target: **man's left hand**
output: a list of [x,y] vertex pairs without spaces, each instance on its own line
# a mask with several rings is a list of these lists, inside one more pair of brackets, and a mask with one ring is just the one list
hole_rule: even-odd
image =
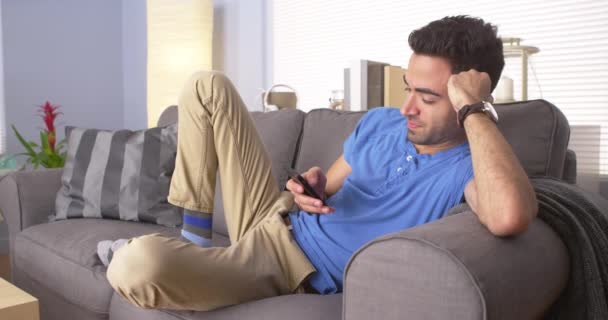
[[491,101],[491,81],[488,74],[484,72],[479,72],[475,69],[471,69],[451,76],[448,81],[448,94],[451,102],[454,108],[457,113],[463,106],[483,101]]

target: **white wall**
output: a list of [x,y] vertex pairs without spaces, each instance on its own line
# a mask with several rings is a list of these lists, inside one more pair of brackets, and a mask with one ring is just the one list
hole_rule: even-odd
[[[16,125],[27,138],[36,139],[41,122],[35,115],[35,108],[46,100],[61,105],[63,114],[60,118],[60,130],[65,125],[113,129],[120,128],[138,129],[146,127],[146,0],[86,0],[39,1],[27,0],[2,0],[2,23],[4,50],[7,123]],[[272,73],[271,52],[272,39],[268,23],[272,0],[215,0],[214,5],[214,69],[224,71],[232,80],[250,110],[261,110],[260,91],[270,86]],[[8,152],[18,152],[22,150],[12,132],[8,132]],[[58,131],[59,138],[63,138],[63,132]]]
[[[2,26],[4,50],[6,114],[8,124],[15,124],[22,134],[30,139],[36,139],[42,124],[41,119],[36,116],[35,108],[48,100],[63,107],[60,123],[79,126],[115,129],[123,127],[123,68],[121,0],[65,0],[59,1],[3,0],[2,5]],[[8,152],[21,152],[22,148],[13,134],[8,134]],[[58,132],[59,139],[63,137],[63,132]]]
[[213,61],[214,69],[224,71],[236,86],[249,110],[256,111],[262,110],[261,100],[259,96],[262,90],[269,87],[272,81],[268,76],[272,74],[271,60],[267,53],[272,44],[267,22],[271,18],[270,12],[273,0],[214,0],[214,49]]
[[124,128],[134,130],[145,128],[147,125],[147,97],[146,82],[147,70],[146,63],[147,59],[146,10],[146,0],[122,0],[122,51],[123,59],[122,64],[124,101],[123,99]]

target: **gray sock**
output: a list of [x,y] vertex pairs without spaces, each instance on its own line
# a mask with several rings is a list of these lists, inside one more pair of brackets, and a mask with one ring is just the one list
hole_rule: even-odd
[[110,263],[115,252],[123,246],[130,240],[126,239],[119,239],[114,241],[108,240],[100,241],[97,245],[97,252],[98,256],[103,264],[107,267]]

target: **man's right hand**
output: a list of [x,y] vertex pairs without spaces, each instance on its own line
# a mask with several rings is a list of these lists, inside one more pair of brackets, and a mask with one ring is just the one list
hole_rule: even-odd
[[[293,194],[295,203],[297,204],[300,209],[310,213],[327,214],[334,212],[335,208],[327,206],[324,206],[321,200],[308,196],[304,194],[304,188],[299,184],[291,179],[289,179],[286,184],[286,188]],[[323,197],[325,197],[325,189],[327,181],[326,176],[320,167],[312,167],[307,171],[301,174],[301,175],[316,192]]]

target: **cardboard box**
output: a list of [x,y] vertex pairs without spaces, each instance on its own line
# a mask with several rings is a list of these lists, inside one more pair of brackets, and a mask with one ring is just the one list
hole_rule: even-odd
[[4,279],[0,278],[0,319],[31,320],[39,320],[39,304],[37,299],[20,289],[16,287]]

